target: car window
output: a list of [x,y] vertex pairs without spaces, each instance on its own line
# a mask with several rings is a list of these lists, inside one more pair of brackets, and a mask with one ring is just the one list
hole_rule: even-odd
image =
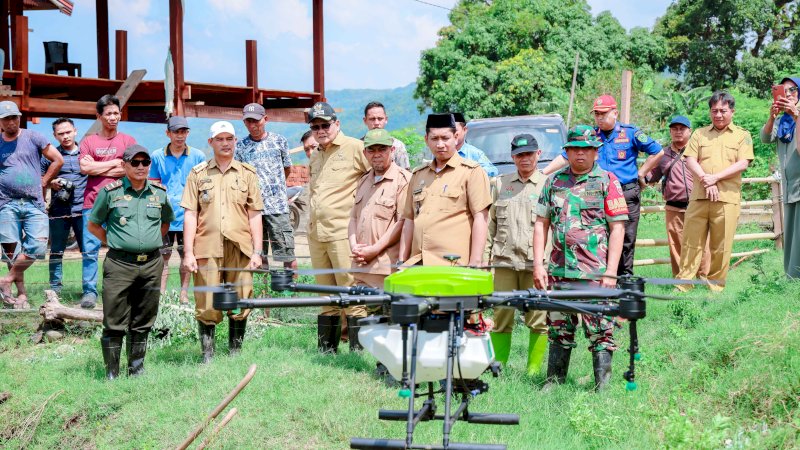
[[512,127],[503,127],[469,128],[466,141],[484,151],[493,163],[511,162],[510,149],[510,144],[514,136],[525,133],[533,135],[542,150],[539,163],[550,161],[560,154],[564,140],[561,129],[557,127],[547,128],[521,125]]

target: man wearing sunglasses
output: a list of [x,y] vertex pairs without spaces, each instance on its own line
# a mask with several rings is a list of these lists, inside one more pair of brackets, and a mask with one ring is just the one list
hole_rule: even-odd
[[119,375],[119,364],[123,337],[127,335],[126,350],[128,361],[128,376],[134,376],[142,374],[149,332],[156,318],[160,293],[159,289],[164,261],[160,253],[164,237],[174,216],[164,185],[148,180],[151,161],[148,150],[140,145],[134,144],[125,149],[122,159],[125,177],[106,185],[99,191],[89,218],[88,229],[101,242],[108,245],[109,249],[103,264],[103,331],[101,343],[107,379],[116,379]]
[[[349,269],[351,265],[351,253],[348,237],[350,213],[354,205],[354,194],[359,180],[368,170],[370,166],[364,154],[364,143],[357,139],[346,136],[340,131],[340,123],[333,108],[328,103],[318,102],[309,110],[308,117],[311,131],[319,145],[318,151],[312,152],[310,164],[310,213],[308,231],[308,241],[313,269]],[[341,307],[323,307],[318,319],[318,347],[321,352],[337,352],[339,334],[333,330],[341,329]],[[325,285],[350,286],[354,284],[354,277],[345,271],[332,274],[316,274],[316,283]],[[346,317],[367,317],[366,308],[362,305],[345,308]]]

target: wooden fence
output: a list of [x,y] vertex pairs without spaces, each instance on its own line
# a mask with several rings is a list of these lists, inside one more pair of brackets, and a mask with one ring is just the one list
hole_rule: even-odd
[[[742,183],[769,183],[771,188],[771,195],[769,200],[743,201],[741,204],[740,223],[746,218],[755,216],[758,223],[771,224],[773,232],[738,234],[734,236],[734,242],[770,239],[775,241],[775,247],[780,250],[783,246],[782,236],[783,232],[782,188],[780,181],[772,176],[764,178],[744,178]],[[638,238],[636,242],[636,248],[668,246],[667,238],[661,239]],[[635,266],[662,264],[670,264],[670,258],[647,258],[633,261]],[[643,206],[640,214],[664,213],[665,205],[656,205],[654,206]],[[731,257],[745,257],[769,251],[765,248],[746,252],[732,253]],[[765,221],[761,219],[765,217],[769,218]]]

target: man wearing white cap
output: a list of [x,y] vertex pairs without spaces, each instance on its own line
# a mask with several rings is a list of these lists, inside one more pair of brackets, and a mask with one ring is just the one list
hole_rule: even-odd
[[[240,298],[250,298],[252,291],[252,274],[247,272],[219,271],[222,267],[257,269],[262,265],[262,229],[261,212],[264,208],[255,167],[233,159],[236,143],[235,130],[230,122],[218,121],[211,126],[209,142],[214,154],[213,158],[194,167],[188,177],[180,206],[184,208],[184,268],[194,274],[195,286],[216,286],[223,282],[233,283]],[[222,312],[213,309],[212,296],[209,292],[195,292],[196,311],[195,316],[199,324],[203,362],[209,362],[213,356],[215,326],[222,321]],[[241,348],[249,310],[245,309],[238,313],[228,312],[229,322],[229,349],[232,354],[238,353]]]

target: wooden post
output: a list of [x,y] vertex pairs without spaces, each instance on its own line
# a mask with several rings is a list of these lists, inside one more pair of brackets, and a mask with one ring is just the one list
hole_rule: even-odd
[[777,180],[773,180],[771,183],[771,194],[773,218],[773,231],[776,235],[775,244],[776,249],[783,249],[783,209],[782,204],[783,195],[781,182]]
[[247,83],[246,85],[252,89],[250,99],[250,103],[259,102],[258,95],[258,78],[257,55],[257,40],[246,40],[246,71]]
[[98,71],[98,78],[110,78],[109,38],[109,25],[108,0],[95,0],[96,5],[97,43]]
[[623,70],[622,74],[621,89],[621,100],[619,120],[622,123],[630,123],[630,113],[631,91],[632,80],[633,72],[630,70]]
[[324,38],[323,15],[323,0],[313,0],[313,57],[314,87],[314,91],[319,94],[321,101],[325,101],[324,84]]
[[10,31],[9,22],[9,0],[0,0],[0,46],[5,54],[5,59],[4,66],[0,68],[0,70],[7,70],[11,68],[10,62],[11,56],[9,35]]
[[183,28],[183,5],[182,0],[169,0],[169,16],[170,48],[173,60],[174,74],[174,85],[175,89],[174,100],[175,104],[174,115],[184,116],[184,100],[183,96],[185,83],[184,76]]
[[118,80],[125,80],[128,74],[127,61],[127,30],[115,30],[115,78]]
[[579,52],[576,52],[575,59],[572,81],[571,87],[569,104],[568,111],[568,115],[566,124],[567,130],[570,127],[574,103],[575,92],[577,75],[578,71],[579,57]]
[[[28,18],[23,15],[14,16],[14,21],[15,25],[14,30],[14,44],[13,59],[14,57],[13,69],[21,72],[22,74],[18,80],[20,81],[16,88],[18,90],[23,91],[23,100],[29,92],[28,46]],[[20,105],[22,110],[26,105]]]

